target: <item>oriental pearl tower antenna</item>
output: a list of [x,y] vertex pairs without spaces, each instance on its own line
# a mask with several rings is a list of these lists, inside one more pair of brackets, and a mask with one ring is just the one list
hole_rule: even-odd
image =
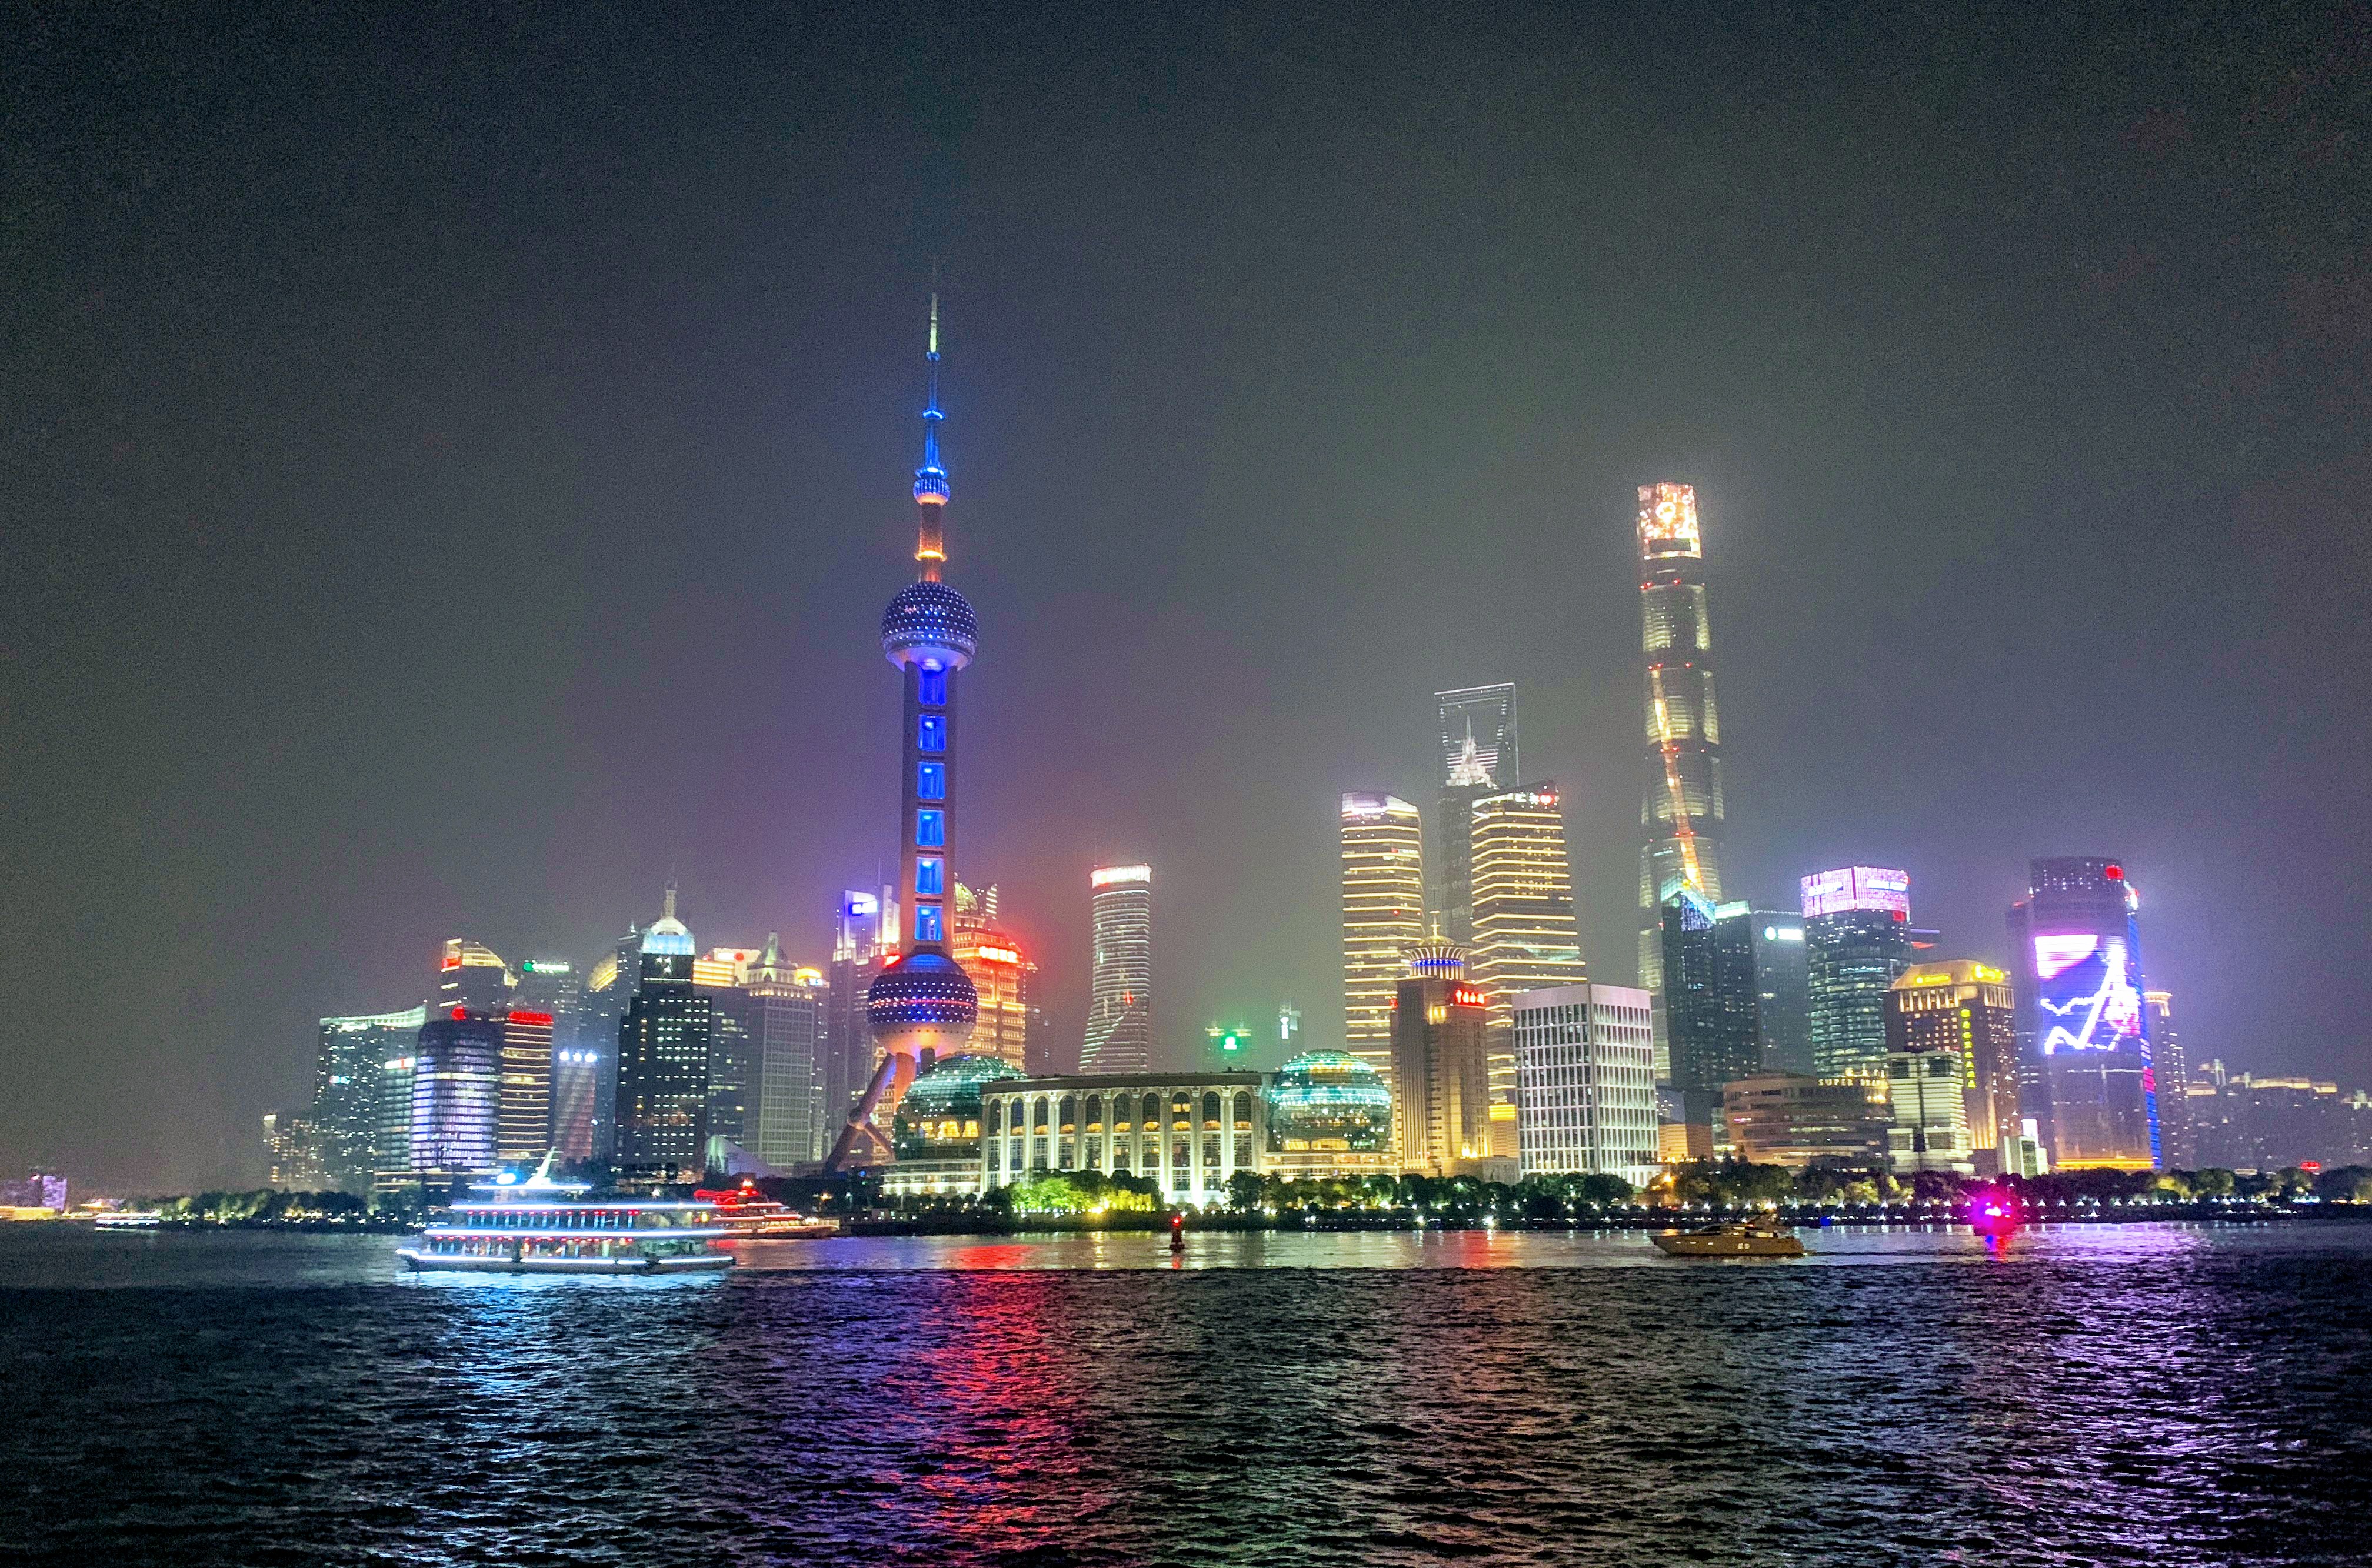
[[826,1163],[832,1171],[890,1163],[895,1156],[875,1121],[895,1107],[914,1075],[937,1058],[960,1052],[978,1017],[975,984],[948,954],[955,879],[949,862],[956,837],[956,701],[959,678],[977,653],[977,618],[964,597],[940,580],[946,561],[945,516],[951,493],[940,453],[938,298],[933,290],[926,348],[928,392],[924,420],[923,464],[915,472],[918,579],[893,597],[879,623],[882,653],[902,676],[904,698],[901,753],[901,956],[882,970],[867,990],[866,1015],[878,1064]]

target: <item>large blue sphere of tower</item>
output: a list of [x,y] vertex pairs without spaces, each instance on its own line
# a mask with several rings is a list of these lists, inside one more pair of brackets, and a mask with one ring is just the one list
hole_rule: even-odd
[[973,610],[959,592],[940,580],[945,556],[944,517],[950,492],[938,450],[936,296],[933,297],[927,354],[931,390],[924,412],[924,453],[913,490],[918,514],[918,580],[895,595],[881,618],[883,655],[901,672],[904,689],[901,788],[901,956],[878,974],[867,990],[866,1018],[878,1054],[906,1054],[920,1067],[924,1051],[942,1057],[960,1051],[978,1018],[977,988],[945,949],[951,936],[954,876],[949,867],[956,830],[956,684],[977,653],[978,624]]

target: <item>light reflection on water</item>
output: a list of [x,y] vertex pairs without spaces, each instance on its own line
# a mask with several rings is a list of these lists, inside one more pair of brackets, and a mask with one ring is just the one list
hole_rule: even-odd
[[2372,1453],[2372,1228],[2164,1226],[2029,1229],[1994,1249],[1970,1232],[1822,1228],[1797,1260],[1667,1260],[1639,1234],[1192,1234],[1176,1261],[1160,1234],[747,1243],[732,1274],[646,1279],[393,1274],[391,1237],[181,1237],[111,1252],[91,1237],[0,1246],[0,1555],[15,1562],[1077,1562],[1417,1563],[1457,1554],[1513,1562],[2361,1564],[2372,1552],[2357,1494]]

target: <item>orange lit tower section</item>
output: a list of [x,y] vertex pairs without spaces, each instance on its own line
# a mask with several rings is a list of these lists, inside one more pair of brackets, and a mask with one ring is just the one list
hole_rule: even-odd
[[899,956],[876,975],[866,993],[866,1016],[878,1064],[827,1163],[831,1169],[885,1163],[892,1156],[880,1131],[913,1075],[936,1058],[961,1052],[978,1016],[976,986],[951,955],[955,880],[949,863],[956,841],[955,717],[958,679],[977,652],[977,618],[963,596],[939,580],[946,559],[944,519],[950,491],[939,450],[937,299],[933,294],[926,354],[930,390],[924,416],[924,460],[915,476],[918,579],[895,596],[881,617],[880,634],[883,654],[901,673],[903,687],[899,831],[901,856]]
[[1721,901],[1720,842],[1724,815],[1717,716],[1701,538],[1692,486],[1668,482],[1638,486],[1637,534],[1642,559],[1645,744],[1638,952],[1641,986],[1651,993],[1656,1074],[1659,1082],[1670,1079],[1669,1049],[1663,997],[1661,935],[1663,905],[1686,889],[1713,904]]

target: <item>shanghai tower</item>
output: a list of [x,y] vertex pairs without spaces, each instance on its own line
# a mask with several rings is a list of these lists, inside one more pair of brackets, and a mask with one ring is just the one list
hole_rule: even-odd
[[929,398],[924,412],[924,459],[913,489],[918,515],[917,580],[893,596],[880,621],[881,651],[903,678],[899,790],[900,870],[898,954],[873,979],[866,993],[866,1016],[878,1064],[871,1084],[857,1103],[827,1165],[831,1169],[886,1162],[890,1147],[875,1128],[932,1058],[960,1052],[977,1019],[977,987],[951,956],[955,878],[948,861],[957,839],[956,702],[959,677],[977,653],[977,618],[964,597],[940,580],[946,555],[944,520],[950,490],[939,451],[937,299],[933,295],[928,341]]
[[1641,986],[1652,994],[1656,1071],[1659,1083],[1670,1078],[1669,1048],[1662,981],[1662,906],[1686,889],[1712,905],[1721,901],[1720,843],[1724,816],[1717,713],[1710,659],[1711,644],[1700,531],[1692,485],[1663,482],[1638,487],[1637,533],[1641,555],[1645,718],[1638,954]]

